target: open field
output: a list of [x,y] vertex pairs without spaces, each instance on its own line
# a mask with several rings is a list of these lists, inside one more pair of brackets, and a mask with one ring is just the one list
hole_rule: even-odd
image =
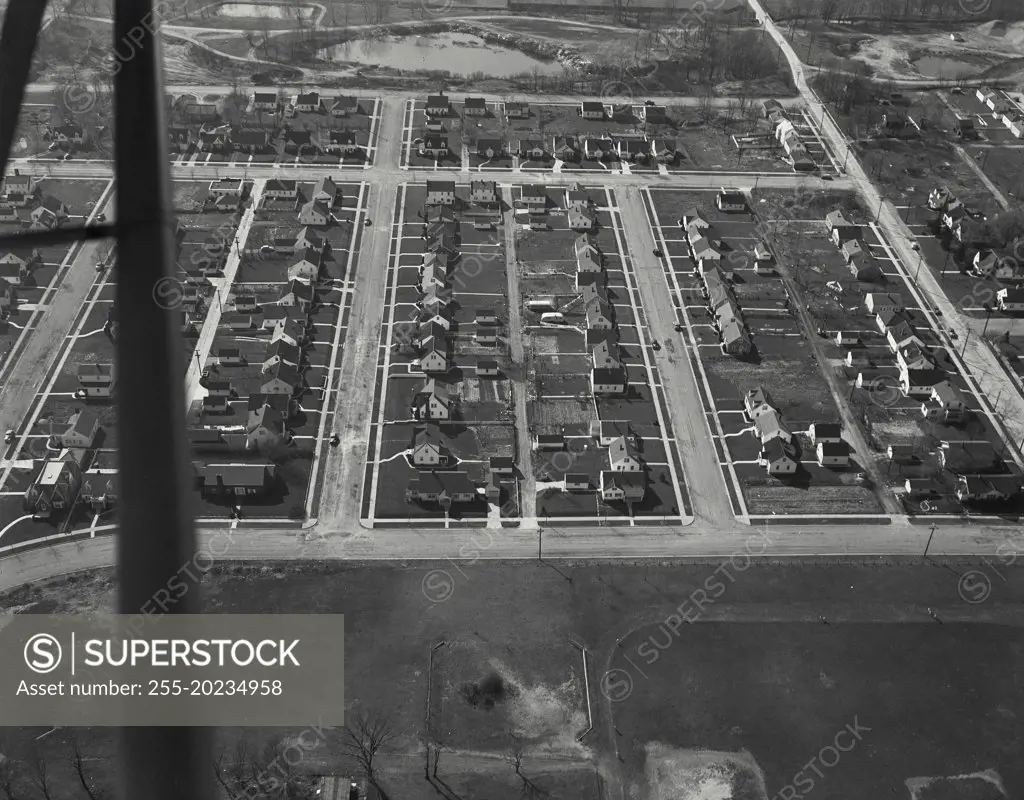
[[[986,605],[968,606],[956,594],[962,565],[831,566],[817,565],[718,565],[725,590],[711,603],[716,565],[559,565],[572,584],[548,565],[484,564],[452,554],[454,560],[408,567],[385,565],[250,567],[217,566],[203,581],[207,613],[345,613],[347,711],[387,714],[398,736],[376,759],[389,795],[424,800],[438,796],[423,777],[426,741],[437,735],[453,744],[442,753],[438,776],[463,797],[518,798],[520,783],[506,759],[512,732],[524,740],[523,773],[567,800],[594,798],[603,783],[605,796],[669,797],[670,786],[717,787],[719,798],[772,797],[848,723],[869,728],[834,768],[823,768],[822,786],[839,800],[875,795],[912,799],[903,781],[916,776],[948,776],[992,768],[1003,781],[1007,799],[1024,790],[1017,722],[1024,710],[1013,686],[1015,666],[1024,655],[1018,619],[1024,588],[1019,567],[1004,566]],[[113,576],[106,572],[28,587],[0,598],[0,606],[26,613],[80,613],[113,609]],[[712,780],[723,772],[698,768],[695,748],[755,766],[764,775],[764,794],[742,794]],[[92,781],[110,787],[118,742],[111,729],[77,729]],[[35,744],[50,761],[53,796],[74,796],[80,785],[65,754],[70,731],[62,729]],[[301,772],[351,774],[355,766],[341,755],[339,730],[329,730],[297,768]],[[217,730],[217,754],[235,752],[236,737],[243,736],[252,752],[297,734],[314,721],[297,721],[294,729]],[[495,672],[510,691],[490,707],[469,705],[462,688]],[[39,729],[5,728],[0,747],[19,766]],[[442,641],[434,683],[430,734],[424,721],[430,647]],[[624,700],[604,674],[609,669],[627,672],[634,688]],[[594,729],[576,745],[577,723],[586,717],[584,697],[588,683]],[[433,602],[425,595],[434,575],[448,582],[443,601]],[[696,622],[673,631],[664,620],[685,612]],[[582,687],[583,661],[570,638],[587,647],[589,675]],[[927,607],[933,607],[946,625],[929,621]],[[823,613],[832,625],[816,623]]]

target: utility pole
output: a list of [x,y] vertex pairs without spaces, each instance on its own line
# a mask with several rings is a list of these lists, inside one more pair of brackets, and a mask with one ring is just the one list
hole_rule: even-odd
[[924,557],[927,557],[931,542],[937,527],[933,522],[930,529],[930,534],[928,539],[926,543],[926,547],[924,553]]

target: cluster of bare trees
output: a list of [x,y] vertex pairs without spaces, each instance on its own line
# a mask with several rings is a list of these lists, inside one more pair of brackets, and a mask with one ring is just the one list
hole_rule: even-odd
[[0,755],[0,800],[65,800],[69,797],[67,787],[57,790],[52,764],[57,757],[69,764],[74,776],[73,784],[76,788],[76,795],[87,800],[104,800],[108,795],[107,791],[99,786],[88,766],[89,758],[84,755],[76,736],[72,735],[57,748],[37,744],[34,740],[18,757]]
[[771,0],[769,10],[777,20],[819,20],[825,23],[875,21],[883,24],[892,22],[970,20],[978,22],[991,19],[1024,19],[1024,6],[1017,0],[992,0],[986,8],[978,3],[965,4],[960,0]]

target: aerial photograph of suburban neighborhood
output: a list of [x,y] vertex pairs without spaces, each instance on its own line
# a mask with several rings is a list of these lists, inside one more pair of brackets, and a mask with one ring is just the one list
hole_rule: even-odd
[[[0,0],[0,800],[803,800],[1017,800],[1024,788],[1024,0]],[[343,615],[341,640],[344,662],[306,685],[334,725],[301,716],[294,698],[244,689],[234,716],[189,711],[156,725],[129,717],[18,716],[17,694],[65,694],[4,683],[15,663],[47,681],[33,654],[25,620],[98,620],[134,618],[134,644],[158,644],[147,618],[242,615],[278,620]],[[290,724],[265,724],[271,706]]]

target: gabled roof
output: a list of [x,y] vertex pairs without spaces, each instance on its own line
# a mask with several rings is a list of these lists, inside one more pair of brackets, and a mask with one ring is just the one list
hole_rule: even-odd
[[275,363],[264,375],[262,383],[266,384],[275,379],[281,380],[290,386],[297,387],[301,385],[302,381],[301,374],[298,367],[282,361]]

